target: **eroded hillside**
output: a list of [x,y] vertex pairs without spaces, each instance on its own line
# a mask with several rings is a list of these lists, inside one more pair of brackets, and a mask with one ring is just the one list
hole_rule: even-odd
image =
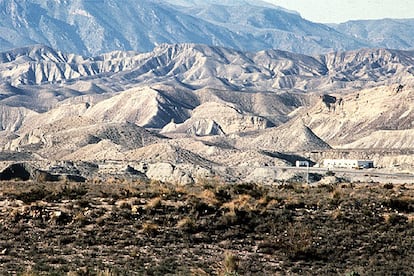
[[[85,57],[59,52],[47,47],[39,46],[24,48],[2,53],[0,68],[1,82],[0,113],[2,132],[1,147],[7,154],[21,152],[33,157],[33,161],[43,161],[38,165],[47,171],[50,166],[43,160],[85,160],[101,164],[103,171],[113,171],[120,166],[123,173],[130,166],[141,173],[154,178],[191,183],[202,177],[211,177],[215,175],[236,181],[251,177],[268,181],[276,177],[282,179],[295,176],[275,176],[275,171],[264,167],[290,166],[297,160],[310,160],[310,152],[315,152],[312,162],[317,163],[330,156],[342,157],[337,150],[358,148],[357,158],[378,158],[378,149],[384,148],[393,150],[375,161],[382,166],[391,166],[399,156],[404,162],[404,168],[410,168],[414,163],[407,155],[413,143],[410,138],[412,115],[411,98],[414,62],[413,52],[382,49],[374,49],[309,56],[280,51],[242,52],[226,48],[192,44],[164,44],[147,53],[114,52],[94,57]],[[108,170],[105,161],[124,162]],[[394,150],[408,149],[396,155]],[[163,171],[169,172],[157,177]]]
[[[414,87],[411,85],[396,84],[391,86],[381,86],[373,88],[357,90],[351,93],[343,94],[331,94],[336,97],[336,102],[331,104],[327,104],[321,100],[305,114],[301,115],[303,120],[316,134],[329,143],[338,147],[373,148],[413,148],[412,139],[403,139],[405,132],[408,137],[413,125],[414,114],[413,97]],[[376,133],[382,133],[381,137]]]

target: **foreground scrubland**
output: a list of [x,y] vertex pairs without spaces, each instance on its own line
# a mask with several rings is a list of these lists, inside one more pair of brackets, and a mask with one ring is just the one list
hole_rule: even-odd
[[396,275],[412,275],[414,271],[412,264],[414,257],[414,186],[369,183],[306,186],[300,183],[288,183],[272,186],[253,184],[227,184],[212,180],[188,186],[183,186],[153,182],[147,183],[111,179],[100,182],[79,184],[68,183],[0,182],[0,274],[47,275],[174,275],[265,275],[302,274],[325,275],[330,274],[365,275],[369,274]]

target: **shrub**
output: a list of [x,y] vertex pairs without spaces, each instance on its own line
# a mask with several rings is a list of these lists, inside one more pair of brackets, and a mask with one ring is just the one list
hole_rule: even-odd
[[100,276],[114,276],[118,274],[112,272],[111,270],[107,269],[106,269],[102,271],[97,271],[97,275]]
[[413,199],[409,197],[396,197],[392,198],[385,204],[389,207],[395,210],[400,212],[404,212],[409,213],[414,212],[414,199]]
[[155,236],[158,232],[158,225],[154,223],[150,222],[145,222],[142,226],[141,232],[149,236]]
[[345,276],[360,276],[360,274],[358,272],[354,271],[351,272],[347,273],[346,272]]
[[195,224],[194,220],[189,217],[185,217],[183,218],[177,222],[176,227],[182,230],[186,231],[190,231],[194,228],[196,224]]
[[26,203],[31,203],[36,201],[41,200],[48,196],[49,192],[47,192],[45,187],[43,186],[37,186],[27,191],[29,192],[24,192],[17,194],[16,198]]
[[314,253],[312,249],[312,244],[313,238],[312,231],[303,224],[299,223],[300,224],[289,224],[286,230],[286,239],[284,242],[284,249],[290,259],[300,259],[307,260],[305,259],[315,258]]
[[254,205],[253,204],[253,199],[250,195],[246,194],[242,194],[244,195],[240,195],[235,199],[229,202],[223,204],[221,208],[224,209],[226,209],[232,212],[236,211],[234,210],[239,210],[252,211],[256,209]]
[[158,208],[162,205],[162,201],[161,197],[156,197],[147,202],[145,209],[150,210],[152,210]]
[[260,188],[257,184],[249,183],[239,183],[241,184],[236,184],[232,187],[234,194],[238,194],[239,195],[243,194],[247,194],[253,197],[261,196],[262,194],[261,190],[260,192]]
[[196,196],[205,203],[213,206],[218,204],[218,199],[217,201],[216,195],[213,191],[205,189],[201,193]]
[[334,210],[331,215],[332,219],[336,220],[342,218],[343,216],[343,212],[338,208]]
[[226,252],[224,256],[223,267],[223,271],[222,275],[227,276],[233,276],[238,275],[237,271],[238,267],[238,258],[233,254],[229,252]]
[[60,199],[79,199],[86,195],[88,190],[87,189],[85,185],[64,185],[61,189],[60,191],[54,192],[56,193],[55,196],[56,197]]
[[384,214],[383,216],[384,220],[387,224],[396,225],[400,224],[404,224],[408,222],[408,218],[406,216],[393,213],[391,214]]
[[73,220],[77,223],[81,225],[85,225],[86,224],[88,220],[84,213],[82,212],[78,212],[73,218]]

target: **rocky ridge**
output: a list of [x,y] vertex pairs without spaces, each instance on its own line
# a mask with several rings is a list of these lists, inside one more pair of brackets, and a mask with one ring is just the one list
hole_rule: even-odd
[[314,23],[306,20],[296,13],[263,2],[251,1],[216,2],[199,0],[187,3],[172,1],[163,1],[143,0],[138,2],[131,0],[124,0],[120,3],[112,0],[103,2],[89,1],[29,1],[3,0],[0,4],[0,12],[2,16],[0,22],[0,34],[1,44],[0,51],[40,43],[65,51],[86,55],[96,55],[116,50],[145,52],[150,51],[157,45],[164,43],[194,43],[228,47],[246,51],[255,51],[265,49],[279,49],[310,53],[319,53],[334,50],[353,49],[368,46],[365,42],[348,35],[341,33],[326,25]]
[[262,1],[180,1],[174,0],[164,1],[144,0],[137,2],[132,0],[114,1],[45,1],[35,0],[29,1],[3,0],[0,4],[0,42],[0,51],[36,44],[43,44],[67,52],[85,55],[96,55],[113,51],[132,51],[146,52],[163,43],[194,43],[233,48],[243,51],[257,51],[267,49],[280,49],[297,53],[316,54],[339,51],[381,47],[406,50],[413,49],[413,23],[412,19],[399,20],[389,19],[346,22],[338,25],[314,23],[303,18],[296,12],[287,10]]

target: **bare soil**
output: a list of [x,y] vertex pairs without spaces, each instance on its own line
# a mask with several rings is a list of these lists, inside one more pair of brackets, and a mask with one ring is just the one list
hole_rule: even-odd
[[0,182],[0,274],[43,275],[272,275],[298,274],[327,275],[333,274],[362,275],[414,275],[414,187],[409,185],[343,184],[309,187],[300,183],[266,186],[255,184],[228,184],[211,181],[190,186],[181,186],[156,182],[147,183],[109,179],[105,182],[80,184],[68,183]]

